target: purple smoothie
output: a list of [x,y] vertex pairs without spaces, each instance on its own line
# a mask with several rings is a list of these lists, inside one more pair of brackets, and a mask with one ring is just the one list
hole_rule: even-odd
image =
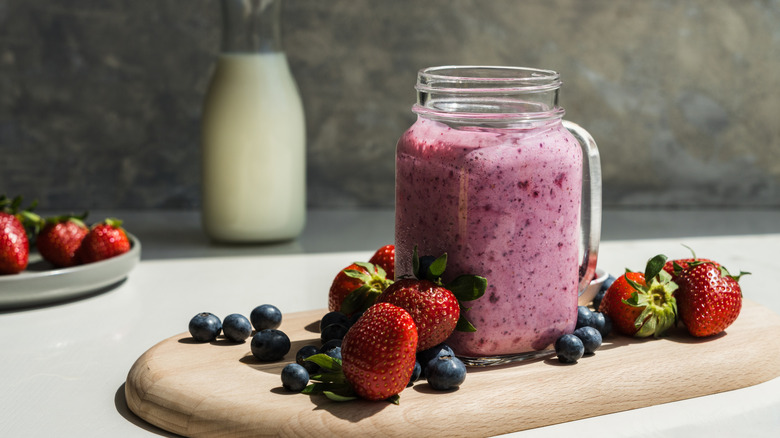
[[478,330],[473,333],[455,332],[447,342],[458,355],[477,357],[518,354],[546,348],[559,336],[573,331],[576,322],[578,289],[580,207],[582,186],[582,150],[576,139],[563,127],[560,120],[537,122],[527,129],[506,129],[454,128],[420,116],[417,121],[400,139],[397,145],[396,174],[396,276],[411,275],[411,256],[416,244],[420,255],[449,255],[444,283],[463,273],[487,277],[488,287],[484,297],[463,304],[471,308],[465,314]]

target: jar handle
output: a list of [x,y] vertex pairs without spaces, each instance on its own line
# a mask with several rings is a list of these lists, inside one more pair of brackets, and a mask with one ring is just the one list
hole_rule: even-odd
[[563,125],[579,142],[583,151],[583,188],[580,225],[580,256],[578,293],[582,294],[589,284],[595,272],[597,262],[601,231],[602,187],[600,157],[596,143],[590,134],[582,127],[572,122],[564,120]]

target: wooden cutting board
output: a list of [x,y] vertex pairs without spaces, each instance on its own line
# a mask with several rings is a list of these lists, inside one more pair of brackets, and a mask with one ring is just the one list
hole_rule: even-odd
[[[235,344],[222,340],[204,344],[194,343],[186,332],[157,343],[136,361],[126,378],[125,393],[128,406],[136,415],[165,430],[187,436],[320,436],[324,433],[340,436],[364,435],[401,436],[490,436],[711,394],[754,385],[780,376],[780,317],[765,307],[746,301],[739,319],[725,332],[715,337],[698,340],[678,330],[666,338],[637,340],[611,334],[594,356],[581,358],[576,365],[561,365],[554,357],[488,368],[470,368],[465,383],[455,392],[434,392],[424,380],[401,392],[400,406],[384,402],[354,401],[340,404],[319,396],[288,393],[281,386],[280,371],[304,344],[320,344],[316,328],[324,310],[286,315],[281,328],[292,338],[292,348],[283,361],[263,364],[251,355],[249,343]],[[451,427],[454,420],[469,427]]]

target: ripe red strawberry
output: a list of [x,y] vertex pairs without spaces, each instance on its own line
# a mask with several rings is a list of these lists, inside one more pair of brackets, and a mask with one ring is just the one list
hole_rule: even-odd
[[79,263],[91,263],[107,259],[124,253],[130,250],[131,245],[126,233],[121,226],[122,221],[117,219],[109,218],[102,222],[92,226],[88,233],[84,238],[76,253]]
[[29,262],[29,252],[30,238],[35,235],[40,227],[41,217],[31,211],[38,204],[34,202],[24,210],[20,208],[22,200],[20,195],[11,200],[4,195],[0,195],[0,275],[7,274],[15,274],[25,270]]
[[739,276],[731,276],[726,270],[716,263],[705,262],[691,265],[681,272],[678,280],[679,288],[676,294],[680,318],[691,335],[698,337],[710,336],[722,332],[736,320],[741,310],[742,302],[741,288],[738,283]]
[[391,303],[408,311],[417,326],[418,334],[417,351],[425,350],[445,341],[455,329],[460,316],[460,305],[454,294],[449,290],[430,281],[410,278],[397,281],[386,289],[376,301]]
[[[607,290],[598,309],[610,317],[614,328],[619,332],[625,335],[639,337],[646,337],[652,335],[659,337],[676,322],[677,306],[673,293],[677,289],[677,285],[671,281],[671,276],[663,268],[667,258],[661,254],[649,260],[644,274],[635,272],[627,272],[619,277]],[[649,285],[645,278],[650,278]]]
[[342,342],[342,365],[344,375],[354,390],[360,397],[370,400],[383,400],[399,394],[408,384],[414,368],[418,338],[417,330],[413,319],[406,310],[388,303],[377,303],[369,308],[348,331]]
[[386,273],[386,278],[393,280],[395,279],[394,273],[395,251],[394,245],[385,245],[377,250],[373,256],[369,259],[369,263],[380,266]]
[[329,293],[328,307],[330,311],[340,311],[348,316],[366,309],[375,303],[376,298],[393,282],[386,278],[384,270],[371,263],[355,262],[340,271],[333,280]]
[[88,234],[89,230],[83,222],[82,217],[62,216],[49,218],[46,220],[45,224],[37,237],[36,246],[42,257],[47,261],[58,267],[68,267],[78,264],[76,253],[86,235]]
[[29,243],[25,228],[15,215],[7,212],[0,211],[0,274],[16,274],[26,269],[29,259]]

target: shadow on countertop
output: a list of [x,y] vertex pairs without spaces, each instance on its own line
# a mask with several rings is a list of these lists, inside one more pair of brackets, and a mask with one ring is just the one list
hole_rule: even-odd
[[118,413],[129,422],[134,424],[140,428],[163,437],[173,438],[180,437],[180,435],[172,433],[151,424],[138,416],[130,410],[125,397],[125,382],[115,391],[114,402],[115,406]]

